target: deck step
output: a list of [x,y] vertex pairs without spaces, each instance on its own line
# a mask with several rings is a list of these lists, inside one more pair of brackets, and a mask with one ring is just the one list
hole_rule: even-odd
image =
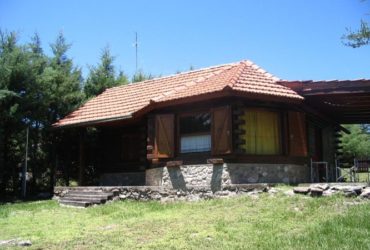
[[92,197],[76,197],[66,196],[68,197],[64,197],[60,200],[65,201],[63,200],[76,201],[83,201],[90,202],[96,204],[105,203],[108,199]]
[[67,193],[61,199],[60,197],[59,203],[63,205],[78,207],[87,207],[96,204],[103,204],[114,197],[114,193],[110,192],[98,191],[91,191],[87,189],[85,190],[72,190]]
[[82,191],[78,190],[72,190],[74,191],[69,191],[68,194],[84,194],[99,195],[109,195],[113,196],[114,194],[111,192],[95,191],[88,191],[90,190],[85,191],[81,190]]
[[60,200],[59,203],[63,205],[78,207],[84,207],[84,208],[89,206],[93,204],[92,203],[84,201],[78,201],[64,200]]
[[113,194],[92,194],[86,193],[72,194],[68,194],[70,193],[66,194],[66,197],[79,197],[92,198],[96,198],[109,199],[113,197]]

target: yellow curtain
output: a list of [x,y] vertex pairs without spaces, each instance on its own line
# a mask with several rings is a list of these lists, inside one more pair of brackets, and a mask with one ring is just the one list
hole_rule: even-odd
[[279,116],[277,112],[255,109],[247,109],[242,117],[245,121],[245,124],[239,127],[247,132],[241,137],[245,140],[245,144],[241,146],[245,149],[247,154],[266,155],[272,155],[280,153],[280,147],[279,124]]

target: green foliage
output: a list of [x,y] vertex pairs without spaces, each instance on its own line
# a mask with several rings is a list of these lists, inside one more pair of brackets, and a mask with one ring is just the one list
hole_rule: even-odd
[[350,131],[351,132],[350,134],[346,134],[342,132],[342,139],[343,153],[345,157],[370,157],[370,130],[368,129],[368,125],[345,125],[344,127]]
[[[343,35],[342,38],[343,41],[346,46],[349,46],[353,48],[356,48],[370,44],[370,28],[369,23],[363,20],[361,20],[360,27],[357,31],[353,31],[349,28],[347,28],[347,34]],[[364,2],[367,0],[362,0],[360,1]]]
[[44,54],[38,34],[33,35],[30,43],[23,45],[18,45],[16,33],[0,32],[0,157],[0,194],[10,190],[16,194],[19,188],[19,181],[18,174],[24,161],[25,141],[26,126],[30,128],[29,145],[29,169],[33,175],[31,190],[36,191],[40,188],[50,187],[52,178],[56,147],[60,139],[59,132],[51,131],[50,126],[80,105],[84,97],[80,87],[82,82],[81,70],[73,65],[72,61],[66,54],[70,46],[61,32],[58,36],[55,43],[51,44],[53,56],[49,57]]
[[341,38],[345,41],[344,44],[353,48],[357,48],[362,46],[367,45],[370,43],[370,27],[368,23],[362,20],[361,21],[360,28],[355,31],[350,30],[352,29],[347,29],[347,34]]
[[141,70],[140,69],[137,73],[136,72],[132,78],[132,82],[134,83],[135,82],[139,82],[152,79],[155,77],[151,74],[147,74],[145,73]]
[[340,196],[326,197],[314,199],[303,196],[290,197],[282,194],[272,195],[260,195],[258,199],[250,197],[242,197],[194,202],[179,202],[171,203],[127,201],[110,203],[105,205],[83,209],[61,207],[54,201],[48,201],[0,205],[0,234],[3,240],[17,238],[32,240],[34,249],[191,249],[368,249],[370,242],[370,225],[367,219],[370,214],[370,203]]
[[96,67],[92,66],[90,68],[90,72],[85,85],[84,88],[85,93],[88,98],[98,95],[104,91],[105,89],[124,84],[129,83],[126,76],[121,70],[117,76],[115,70],[113,63],[115,58],[110,53],[109,46],[103,49],[100,60],[100,64]]
[[60,130],[52,130],[51,125],[77,108],[89,97],[95,96],[107,88],[128,83],[127,76],[120,70],[117,74],[113,64],[114,60],[108,48],[103,50],[100,64],[96,67],[91,67],[90,73],[83,89],[84,84],[80,68],[74,65],[73,60],[68,57],[68,52],[71,47],[62,33],[58,34],[55,41],[51,45],[52,55],[46,55],[43,50],[40,37],[37,33],[31,38],[29,43],[19,45],[18,36],[15,32],[0,31],[0,165],[0,198],[4,197],[5,193],[19,194],[20,183],[19,174],[24,162],[26,128],[29,127],[29,156],[28,167],[33,177],[29,186],[32,193],[47,189],[53,186],[55,167],[58,160],[59,170],[67,169],[71,173],[75,173],[78,131],[76,129]]

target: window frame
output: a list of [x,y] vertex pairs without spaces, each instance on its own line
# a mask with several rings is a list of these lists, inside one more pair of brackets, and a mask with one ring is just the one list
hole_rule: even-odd
[[[176,147],[177,147],[176,151],[178,155],[200,154],[210,154],[212,150],[212,114],[210,109],[199,109],[201,110],[183,112],[178,114],[177,113],[176,126]],[[184,117],[194,116],[203,113],[208,113],[210,116],[210,128],[208,133],[201,132],[193,133],[181,134],[180,131],[180,119]],[[211,142],[210,149],[206,151],[194,152],[181,152],[181,137],[182,135],[187,136],[206,135],[210,135],[211,139]]]

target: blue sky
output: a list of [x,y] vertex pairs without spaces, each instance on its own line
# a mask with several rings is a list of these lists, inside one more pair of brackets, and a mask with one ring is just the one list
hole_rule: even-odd
[[340,38],[345,32],[347,27],[358,28],[361,19],[370,21],[370,1],[348,0],[314,0],[306,1],[300,0],[206,1],[195,0],[177,1],[162,1],[78,0],[51,1],[41,0],[0,0],[0,29],[11,31],[18,31],[22,42],[27,42],[34,32],[39,32],[46,52],[50,54],[49,43],[54,41],[60,30],[73,45],[68,54],[83,69],[85,76],[88,71],[88,66],[98,63],[102,48],[109,44],[112,53],[116,58],[115,65],[131,76],[135,70],[135,51],[133,46],[135,31],[139,33],[139,65],[145,72],[160,75],[172,74],[179,70],[188,70],[191,65],[198,68],[248,59],[280,78],[290,80],[349,79],[370,78],[370,46],[354,49],[344,46]]

